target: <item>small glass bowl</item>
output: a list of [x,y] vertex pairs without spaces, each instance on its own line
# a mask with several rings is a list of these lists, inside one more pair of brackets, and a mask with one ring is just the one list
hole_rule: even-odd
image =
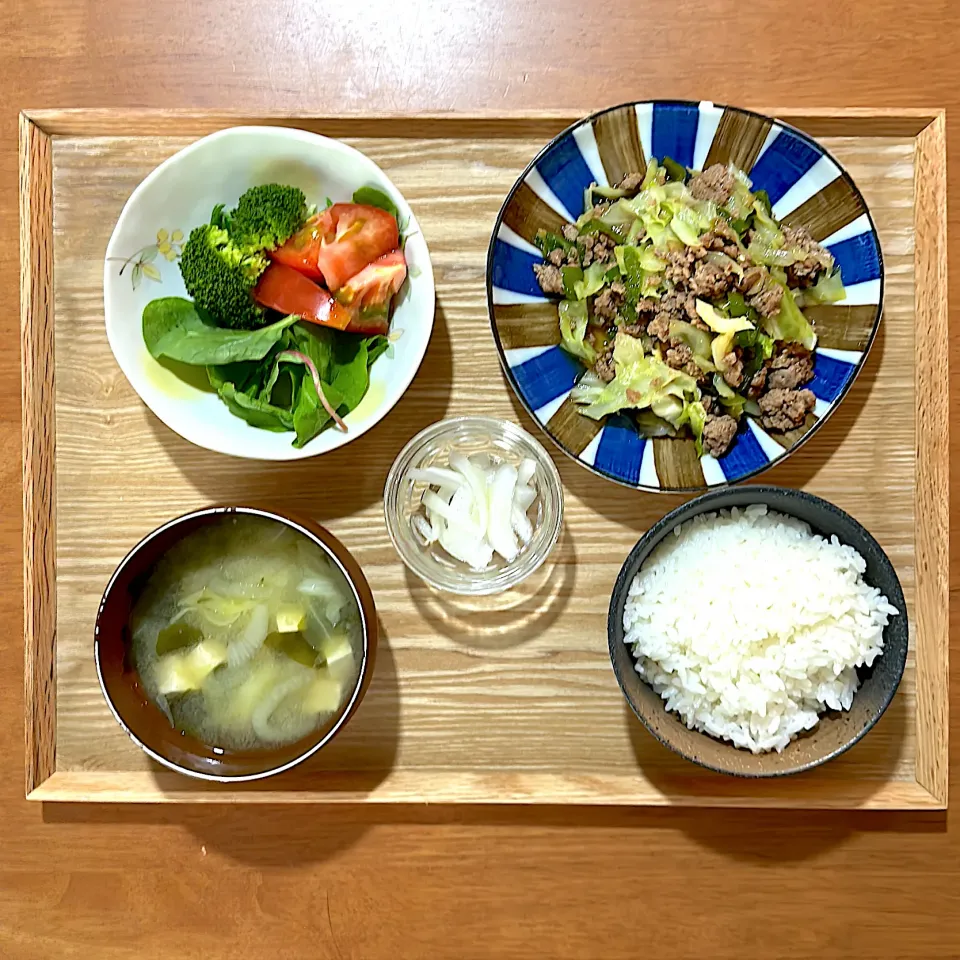
[[[387,529],[395,548],[406,565],[424,581],[437,589],[463,595],[486,595],[502,592],[522,582],[543,564],[558,540],[563,518],[563,491],[559,474],[551,458],[541,444],[521,428],[510,422],[482,416],[464,416],[438,422],[420,432],[400,452],[389,472],[384,491],[384,510]],[[452,557],[438,544],[425,545],[413,527],[412,517],[421,511],[421,498],[428,485],[408,479],[408,470],[436,465],[447,466],[451,451],[468,455],[487,453],[495,465],[506,461],[516,466],[526,457],[536,462],[536,471],[530,482],[539,495],[528,513],[533,527],[533,537],[509,564],[496,554],[488,568],[478,571]]]

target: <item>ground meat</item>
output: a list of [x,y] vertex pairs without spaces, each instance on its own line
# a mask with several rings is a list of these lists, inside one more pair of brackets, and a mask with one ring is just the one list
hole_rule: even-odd
[[577,241],[578,237],[578,229],[574,224],[566,223],[563,226],[561,231],[565,239],[571,242]]
[[757,399],[764,389],[767,382],[768,371],[766,366],[761,366],[753,375],[748,385],[747,396],[751,399]]
[[766,267],[754,265],[746,269],[738,285],[740,291],[745,294],[747,303],[763,316],[770,317],[779,312],[783,294],[783,289],[770,275]]
[[692,323],[699,326],[703,326],[701,321],[696,311],[696,299],[693,294],[679,293],[675,292],[664,296],[660,301],[654,301],[656,310],[655,316],[648,324],[647,331],[650,336],[665,342],[669,342],[669,327],[671,322],[677,320]]
[[680,251],[670,251],[667,255],[667,265],[664,272],[665,280],[677,285],[686,285],[689,281],[693,274],[695,265],[702,255],[702,251],[689,247],[685,247]]
[[557,248],[549,252],[546,259],[549,263],[558,267],[563,265],[566,259],[565,252],[562,248]]
[[669,327],[671,318],[669,314],[665,312],[659,312],[649,323],[647,327],[647,332],[650,337],[665,342],[669,342]]
[[693,275],[690,279],[689,286],[694,294],[705,299],[716,299],[728,292],[736,283],[736,274],[731,264],[722,265],[701,261],[696,264]]
[[603,288],[593,301],[593,310],[595,316],[606,321],[614,321],[617,316],[619,309],[624,303],[625,288],[622,282],[616,280],[607,287]]
[[643,318],[650,318],[655,315],[659,308],[659,301],[648,297],[639,299],[636,308],[638,317]]
[[693,361],[693,353],[689,346],[683,343],[677,343],[666,351],[665,360],[668,365],[674,369],[679,370],[683,370],[685,366]]
[[689,183],[689,190],[697,200],[709,200],[719,205],[724,204],[729,198],[734,190],[735,180],[727,167],[721,164],[714,164],[692,178]]
[[710,395],[704,394],[701,400],[702,405],[706,413],[710,414],[713,410],[715,406],[719,409],[719,403],[717,399]]
[[702,370],[695,361],[693,351],[684,343],[674,340],[671,347],[666,351],[665,361],[669,366],[682,372],[700,383],[706,383],[709,379],[709,374]]
[[582,267],[580,251],[578,247],[571,247],[566,253],[566,264],[570,266]]
[[713,229],[701,237],[701,242],[705,249],[724,253],[735,260],[741,252],[737,242],[737,235],[723,217],[718,217]]
[[743,363],[736,352],[730,352],[724,358],[722,376],[726,383],[735,389],[739,387],[743,381]]
[[783,288],[770,279],[759,291],[747,297],[747,303],[755,309],[761,316],[770,317],[775,316],[780,310],[783,294]]
[[723,456],[729,449],[737,433],[737,421],[729,415],[711,416],[707,417],[703,432],[703,444],[705,452],[715,457]]
[[834,263],[834,257],[802,227],[783,227],[784,245],[788,249],[798,247],[806,255],[804,259],[786,268],[788,282],[791,287],[805,287],[814,284],[820,272],[832,270]]
[[610,346],[604,353],[600,355],[594,364],[594,369],[597,374],[603,381],[608,382],[612,381],[615,377],[615,367],[613,357],[613,346]]
[[545,294],[563,295],[564,291],[561,272],[558,266],[551,264],[535,264],[533,268],[537,280],[541,288]]
[[794,390],[813,379],[813,366],[810,352],[798,344],[788,344],[772,361],[767,383],[770,389]]
[[740,279],[738,286],[740,291],[745,294],[749,294],[759,289],[768,275],[766,268],[762,266],[752,265],[745,269],[743,275]]
[[605,263],[614,260],[614,249],[616,242],[606,234],[586,234],[579,240],[584,250],[582,264],[585,268],[594,262]]
[[[667,314],[673,319],[685,320],[697,325],[702,323],[696,310],[696,297],[690,293],[674,292],[663,297],[657,304],[657,312]],[[702,329],[708,329],[705,325]]]
[[760,397],[761,421],[763,426],[771,430],[783,432],[800,426],[815,404],[815,395],[808,390],[773,389]]
[[618,188],[626,191],[630,195],[635,195],[639,190],[644,178],[644,173],[635,172],[626,174],[617,185]]

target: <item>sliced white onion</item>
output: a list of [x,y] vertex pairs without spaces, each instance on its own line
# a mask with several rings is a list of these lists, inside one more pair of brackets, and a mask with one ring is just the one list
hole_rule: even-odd
[[485,539],[472,537],[459,530],[448,527],[441,534],[440,543],[447,552],[457,559],[467,564],[476,570],[482,570],[488,566],[492,559],[493,549]]
[[492,547],[498,553],[508,562],[512,561],[518,553],[518,544],[513,532],[511,515],[518,474],[517,468],[505,463],[497,467],[490,489],[489,520],[487,527],[487,536]]
[[422,514],[417,514],[412,519],[412,524],[414,529],[420,536],[424,545],[430,545],[438,539],[440,531],[434,532],[434,526]]
[[515,494],[515,504],[525,513],[536,500],[537,494],[530,486],[518,485]]
[[232,640],[227,651],[227,659],[229,666],[235,667],[247,662],[255,656],[264,642],[269,632],[269,611],[267,606],[259,603],[252,611],[247,625],[241,633]]
[[487,498],[487,480],[485,474],[481,471],[464,455],[456,453],[450,453],[450,464],[453,469],[462,474],[469,484],[474,496],[475,504],[475,518],[478,526],[482,530],[487,528],[489,513]]
[[536,464],[533,459],[527,458],[523,460],[518,468],[518,485],[528,485],[532,479],[536,472]]
[[447,523],[460,529],[465,533],[475,536],[482,536],[484,527],[474,522],[469,513],[459,512],[450,504],[446,503],[438,494],[431,490],[426,490],[421,498],[425,507],[442,517]]
[[441,487],[447,486],[456,489],[467,481],[460,474],[453,470],[441,467],[432,466],[424,468],[412,468],[407,475],[411,480]]
[[409,471],[407,476],[413,481],[429,485],[421,499],[425,514],[416,514],[411,520],[414,535],[425,547],[437,542],[452,557],[478,571],[488,568],[496,552],[509,564],[533,537],[533,524],[526,513],[537,500],[537,492],[531,485],[536,472],[536,463],[531,459],[523,460],[518,468],[508,463],[497,464],[494,458],[485,453],[466,456],[454,452],[450,457],[449,468],[437,465]]
[[472,454],[469,459],[475,466],[485,474],[489,474],[495,466],[489,454],[486,453]]
[[445,503],[450,504],[457,491],[461,488],[467,490],[469,496],[469,488],[465,482],[461,478],[461,486],[457,488],[445,485],[440,485],[435,488],[438,495],[443,499]]
[[533,536],[533,529],[532,524],[525,511],[515,501],[512,507],[511,514],[511,522],[513,530],[524,545],[528,544]]

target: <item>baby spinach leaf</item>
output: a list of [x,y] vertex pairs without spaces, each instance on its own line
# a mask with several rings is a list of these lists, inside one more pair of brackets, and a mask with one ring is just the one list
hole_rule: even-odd
[[[331,419],[318,397],[312,378],[306,375],[302,380],[293,411],[293,424],[297,435],[294,444],[299,449],[319,434]],[[335,387],[326,383],[322,383],[326,398],[334,409],[339,409],[343,404],[342,397]]]
[[282,337],[285,330],[297,322],[298,317],[292,316],[256,330],[232,330],[218,327],[201,315],[192,302],[182,298],[171,297],[152,300],[144,309],[142,323],[144,342],[152,356],[156,358],[163,356],[193,365],[219,365],[242,361],[261,360]]
[[341,337],[337,345],[331,383],[333,387],[339,394],[347,412],[356,408],[366,393],[369,384],[368,369],[368,339],[346,335]]
[[294,419],[290,411],[283,409],[257,397],[238,391],[232,383],[224,382],[218,390],[219,395],[233,414],[245,420],[253,426],[276,432],[285,432],[294,428]]
[[383,209],[399,221],[399,211],[395,203],[386,193],[375,187],[369,186],[364,186],[357,189],[353,195],[353,202],[357,204],[363,204]]
[[333,330],[314,324],[300,322],[289,330],[290,347],[307,355],[313,361],[322,381],[329,380],[331,367],[334,361],[337,335]]
[[390,340],[385,336],[380,335],[369,338],[367,342],[367,358],[368,366],[373,364],[374,361],[387,351],[390,346]]

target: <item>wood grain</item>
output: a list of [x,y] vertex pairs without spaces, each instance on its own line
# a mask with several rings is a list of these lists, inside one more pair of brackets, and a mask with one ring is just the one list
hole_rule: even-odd
[[[23,799],[21,525],[19,356],[9,348],[0,359],[0,516],[0,759],[0,954],[6,960],[130,960],[134,958],[225,960],[633,960],[641,950],[677,960],[956,960],[960,941],[960,820],[940,813],[817,812],[734,810],[366,805],[362,807],[30,804]],[[25,106],[237,108],[251,117],[263,112],[461,111],[550,109],[575,115],[640,96],[699,97],[799,114],[809,108],[852,104],[917,115],[910,130],[897,117],[885,135],[915,136],[931,119],[923,104],[948,107],[948,244],[953,257],[960,247],[960,5],[910,0],[815,1],[800,8],[759,0],[747,7],[718,0],[680,0],[667,8],[622,0],[578,2],[377,0],[352,5],[323,0],[253,4],[236,0],[170,0],[150,5],[117,0],[8,0],[0,5],[0,178],[0,295],[6,308],[0,316],[7,344],[17,344],[17,111]],[[952,806],[960,794],[960,685],[960,541],[951,541]],[[952,396],[960,397],[960,337],[950,333]],[[744,899],[768,892],[760,921],[744,920]],[[951,430],[948,440],[956,483],[960,431]],[[953,270],[950,306],[960,311],[960,279]],[[629,505],[619,500],[614,525],[630,523]],[[638,916],[660,921],[640,928]]]
[[917,681],[934,695],[918,702],[917,781],[946,804],[948,789],[948,718],[942,711],[949,706],[949,646],[948,623],[949,581],[948,541],[934,532],[949,530],[949,458],[944,442],[950,427],[949,392],[943,388],[948,379],[947,250],[945,149],[945,116],[941,114],[918,137],[915,162],[916,220],[915,253],[917,350],[917,516],[926,518],[918,533],[916,548],[918,591],[917,604],[918,630],[928,641],[917,650]]
[[56,633],[54,453],[54,396],[52,271],[53,267],[52,162],[50,137],[22,115],[20,119],[20,259],[23,450],[24,662],[26,789],[28,793],[52,775],[55,765],[55,740],[56,682],[55,669]]
[[[444,415],[477,411],[529,423],[506,389],[489,332],[483,283],[488,232],[502,198],[540,142],[524,134],[462,140],[459,121],[438,120],[423,139],[351,137],[347,140],[380,163],[416,209],[433,257],[438,293],[438,324],[424,367],[391,419],[398,429],[374,431],[320,461],[273,465],[229,460],[188,445],[156,421],[138,399],[114,363],[103,333],[100,254],[125,198],[146,173],[192,138],[56,136],[53,155],[57,460],[58,526],[57,773],[31,796],[46,799],[385,802],[664,804],[795,806],[930,807],[945,801],[916,783],[918,695],[913,644],[901,692],[877,728],[850,754],[801,779],[749,785],[707,774],[666,752],[639,728],[611,679],[604,627],[609,591],[623,558],[641,532],[677,501],[619,490],[558,457],[567,492],[566,530],[550,565],[517,592],[475,604],[434,595],[401,567],[385,533],[379,500],[383,473],[408,435]],[[102,586],[125,551],[163,519],[213,500],[266,501],[317,516],[351,547],[374,586],[387,646],[363,707],[345,731],[312,763],[255,789],[214,790],[160,776],[117,726],[102,700],[91,658],[91,629]],[[915,523],[925,530],[925,515],[913,511],[916,439],[913,385],[902,382],[914,363],[914,139],[849,137],[827,142],[862,187],[878,224],[887,261],[886,322],[869,367],[827,427],[800,456],[773,471],[771,481],[811,489],[851,511],[876,534],[898,567],[912,617],[915,607]],[[310,480],[319,468],[325,477],[323,498]],[[944,372],[933,367],[930,389]]]

